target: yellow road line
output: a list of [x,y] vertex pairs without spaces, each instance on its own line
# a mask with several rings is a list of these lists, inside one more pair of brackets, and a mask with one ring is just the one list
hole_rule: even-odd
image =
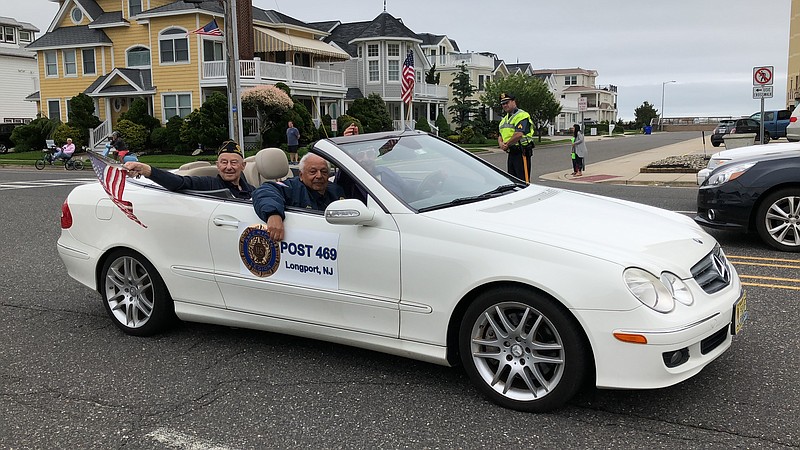
[[757,283],[752,283],[742,282],[742,285],[746,286],[757,287],[777,288],[779,289],[800,290],[800,286],[791,286],[777,285]]
[[800,260],[784,259],[775,258],[755,257],[746,256],[728,255],[726,253],[726,257],[730,259],[732,258],[737,259],[745,259],[765,261],[787,262],[790,263],[800,263]]
[[792,278],[767,277],[761,276],[744,275],[740,275],[740,278],[775,281],[780,281],[800,283],[800,279]]
[[800,269],[800,266],[796,266],[776,264],[753,263],[740,261],[735,261],[734,264],[736,266],[755,266],[762,267],[783,268],[796,269]]

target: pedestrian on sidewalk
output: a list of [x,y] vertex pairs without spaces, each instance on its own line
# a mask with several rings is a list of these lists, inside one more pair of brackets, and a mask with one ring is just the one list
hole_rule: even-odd
[[287,139],[288,152],[290,156],[290,163],[294,164],[298,163],[298,151],[300,134],[298,129],[294,125],[292,121],[289,121],[287,125],[286,135]]
[[583,133],[581,132],[580,125],[574,124],[572,128],[573,134],[571,153],[573,168],[572,176],[582,176],[583,172],[585,169],[585,159],[588,153]]

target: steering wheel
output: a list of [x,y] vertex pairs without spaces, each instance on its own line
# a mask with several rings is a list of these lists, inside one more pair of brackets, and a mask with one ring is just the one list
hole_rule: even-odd
[[414,198],[419,199],[431,197],[437,192],[441,191],[443,184],[447,177],[444,171],[439,170],[429,174],[420,182],[415,191]]

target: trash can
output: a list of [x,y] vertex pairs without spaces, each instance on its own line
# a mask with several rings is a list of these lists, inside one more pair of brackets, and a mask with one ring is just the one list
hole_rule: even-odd
[[652,134],[652,126],[646,125],[648,126],[644,126],[644,133],[645,135],[649,135]]

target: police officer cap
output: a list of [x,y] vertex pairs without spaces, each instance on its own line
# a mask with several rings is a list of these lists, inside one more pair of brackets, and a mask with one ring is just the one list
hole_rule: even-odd
[[500,94],[500,102],[501,104],[506,102],[508,101],[515,100],[515,96],[504,92]]
[[232,153],[237,154],[243,158],[243,153],[241,149],[235,141],[229,140],[225,141],[219,149],[217,153],[218,156],[224,153]]

